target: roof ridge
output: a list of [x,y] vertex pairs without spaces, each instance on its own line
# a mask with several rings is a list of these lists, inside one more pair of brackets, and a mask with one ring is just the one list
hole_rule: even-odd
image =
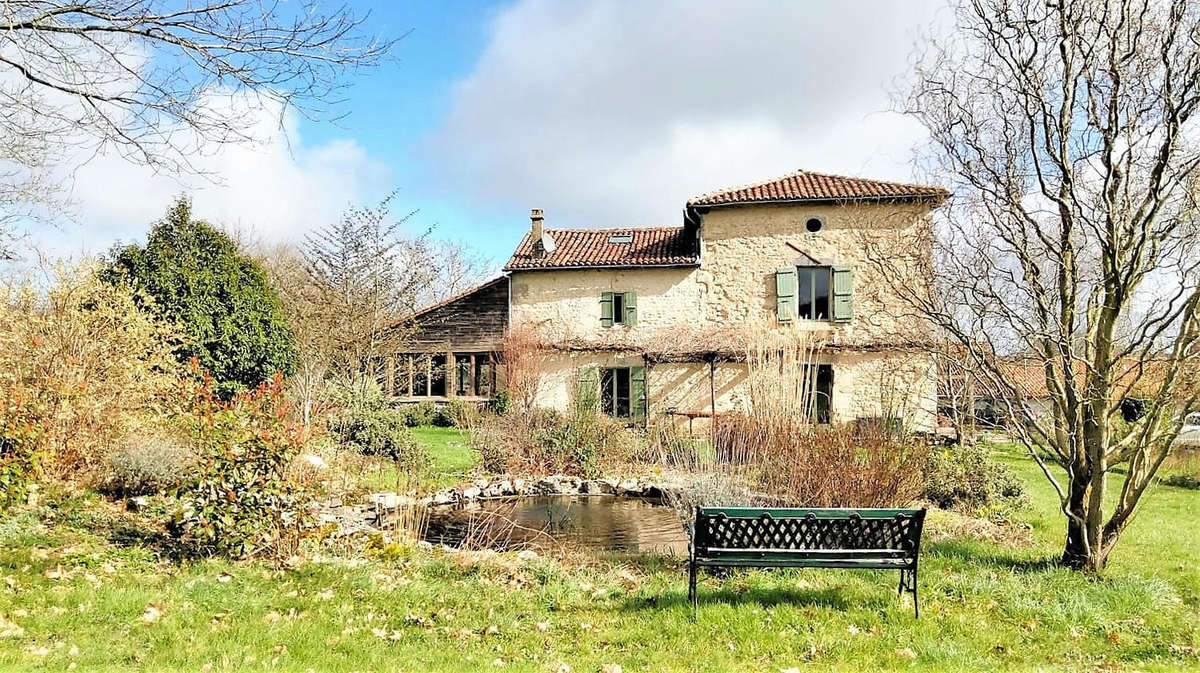
[[413,313],[398,320],[397,323],[413,319],[419,316],[434,310],[445,306],[477,291],[506,278],[506,274],[502,273],[501,274],[482,282],[452,296],[413,312]]
[[[944,189],[935,185],[930,185],[912,182],[902,182],[891,180],[884,180],[872,178],[867,178],[830,173],[824,173],[804,170],[800,170],[790,175],[796,175],[802,173],[810,175],[847,180],[885,184],[907,187],[915,187],[931,189]],[[782,176],[778,179],[791,176]]]
[[635,226],[631,227],[598,227],[594,228],[586,227],[544,227],[545,232],[557,231],[575,233],[603,232],[626,231],[671,231],[685,229],[681,226]]
[[[851,176],[798,169],[792,172],[772,178],[710,191],[689,199],[686,205],[718,205],[769,201],[866,200],[897,198],[943,198],[949,195],[948,191],[939,186]],[[755,191],[782,192],[779,196],[750,196],[746,194]],[[897,194],[877,193],[887,191],[909,192]],[[835,184],[820,184],[824,182]]]
[[[752,188],[768,184],[807,173],[804,169],[798,169],[792,172],[768,179],[755,181],[733,186],[715,189],[693,197],[686,202],[689,203],[712,196],[740,190]],[[816,172],[811,174],[819,175]]]

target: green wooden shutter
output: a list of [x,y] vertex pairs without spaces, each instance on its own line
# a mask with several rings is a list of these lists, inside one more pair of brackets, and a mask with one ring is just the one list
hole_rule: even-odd
[[599,389],[599,373],[596,365],[589,365],[580,367],[577,373],[577,404],[579,411],[590,412],[596,409],[597,400]]
[[843,322],[851,320],[853,314],[852,309],[852,299],[853,291],[852,270],[848,267],[832,267],[832,313],[834,321]]
[[796,310],[796,291],[797,285],[795,268],[788,267],[777,270],[775,275],[776,281],[777,316],[779,322],[790,322],[795,318]]
[[636,325],[637,321],[637,293],[634,291],[624,292],[625,315],[624,318],[624,323],[628,325]]
[[632,367],[630,371],[630,399],[631,417],[636,422],[644,421],[646,417],[646,380],[644,367]]
[[603,292],[601,299],[601,318],[602,326],[607,327],[612,327],[613,323],[613,292]]

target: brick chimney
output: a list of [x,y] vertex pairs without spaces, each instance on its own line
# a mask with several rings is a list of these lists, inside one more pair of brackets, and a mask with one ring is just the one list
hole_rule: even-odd
[[531,221],[531,230],[532,234],[531,239],[535,245],[541,241],[544,231],[544,218],[542,209],[532,209],[530,217]]

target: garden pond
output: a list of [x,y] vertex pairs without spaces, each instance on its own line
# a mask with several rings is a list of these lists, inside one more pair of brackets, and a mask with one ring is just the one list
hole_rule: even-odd
[[645,553],[687,556],[688,538],[675,509],[660,500],[598,495],[540,495],[513,499],[484,500],[467,507],[441,507],[432,509],[424,537],[430,543],[501,550],[559,548],[572,551]]

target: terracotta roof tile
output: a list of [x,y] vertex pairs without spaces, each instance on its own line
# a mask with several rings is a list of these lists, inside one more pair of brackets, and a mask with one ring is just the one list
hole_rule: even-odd
[[940,202],[948,198],[949,192],[941,187],[917,185],[824,174],[805,171],[798,171],[789,175],[759,183],[713,192],[693,198],[688,202],[688,206],[714,206],[749,203],[789,201],[827,201],[850,200],[860,201],[909,200],[929,200]]
[[[541,246],[527,233],[506,265],[504,270],[640,266],[691,266],[699,263],[695,231],[677,227],[658,228],[586,229],[545,229],[555,242],[555,252],[540,255]],[[626,236],[632,240],[624,243],[611,241],[614,236]]]

